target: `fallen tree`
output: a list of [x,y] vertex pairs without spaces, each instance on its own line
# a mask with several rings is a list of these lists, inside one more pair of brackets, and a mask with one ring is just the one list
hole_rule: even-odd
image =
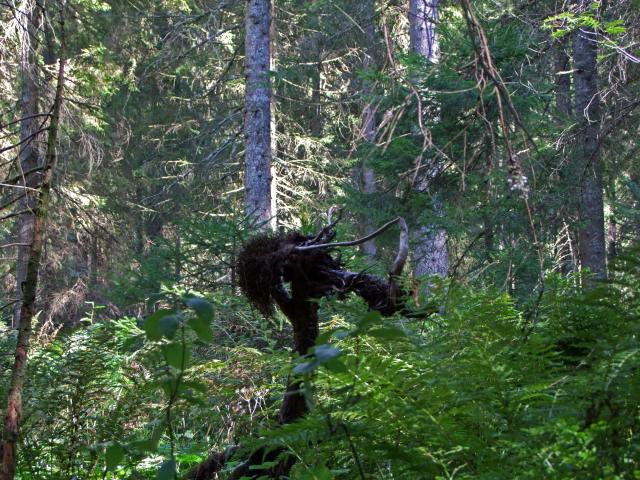
[[[295,232],[280,234],[265,233],[252,238],[245,246],[239,255],[237,268],[241,290],[254,307],[267,316],[272,315],[276,306],[283,312],[293,327],[293,342],[295,350],[299,355],[307,355],[315,344],[319,331],[318,306],[317,299],[330,296],[344,297],[352,292],[364,299],[370,309],[379,311],[384,316],[392,315],[400,309],[404,295],[398,282],[408,255],[408,230],[405,220],[399,217],[387,223],[374,232],[358,240],[343,242],[331,242],[335,237],[335,227],[340,219],[339,215],[332,221],[335,208],[329,210],[328,225],[315,236],[306,236]],[[395,224],[400,230],[398,252],[386,279],[369,273],[347,271],[334,252],[337,248],[359,245],[381,234]],[[262,448],[255,451],[231,473],[229,479],[237,479],[242,477],[257,478],[261,476],[276,478],[287,475],[293,464],[292,457],[282,459],[283,448],[266,449]],[[297,377],[288,386],[277,418],[280,424],[291,423],[308,413],[307,401],[301,389],[302,381]],[[192,471],[189,477],[195,480],[213,479],[235,452],[236,448],[229,448],[225,452],[213,454]],[[254,468],[266,462],[276,462],[275,466],[268,469]]]

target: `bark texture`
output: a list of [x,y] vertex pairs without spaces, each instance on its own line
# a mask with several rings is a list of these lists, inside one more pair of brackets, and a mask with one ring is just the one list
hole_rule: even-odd
[[21,75],[22,79],[21,94],[21,115],[23,119],[20,124],[20,142],[22,142],[19,154],[20,179],[16,184],[25,188],[20,192],[22,196],[18,203],[18,210],[24,212],[17,220],[17,238],[16,243],[20,244],[17,248],[15,304],[13,314],[13,328],[19,328],[22,308],[23,284],[26,280],[30,247],[34,235],[35,211],[37,200],[37,188],[41,180],[39,169],[42,165],[42,156],[40,152],[41,136],[40,132],[44,117],[37,116],[39,112],[39,94],[37,84],[37,58],[39,43],[39,31],[41,27],[42,9],[35,2],[27,4],[32,8],[25,16],[26,31],[22,34]]
[[[376,138],[377,126],[376,122],[375,109],[370,99],[373,92],[373,84],[369,81],[365,81],[363,88],[363,94],[368,100],[363,107],[362,116],[362,135],[365,141],[371,144],[375,144]],[[375,67],[376,63],[376,57],[374,48],[376,35],[375,32],[375,2],[371,1],[369,7],[370,15],[364,28],[368,45],[363,64],[363,69],[366,70]],[[355,168],[352,173],[357,186],[360,191],[367,195],[375,194],[376,190],[375,174],[373,169],[364,165]],[[377,254],[377,248],[374,240],[370,240],[361,246],[362,251],[370,260],[374,260]],[[373,223],[370,217],[366,217],[362,219],[362,228],[366,234],[373,230]]]
[[38,274],[43,247],[52,181],[57,162],[56,147],[65,77],[64,40],[64,31],[61,35],[61,55],[59,66],[55,98],[48,130],[48,136],[45,163],[34,213],[33,231],[32,239],[29,250],[25,280],[22,287],[23,295],[21,310],[20,321],[10,388],[7,399],[2,448],[2,466],[0,474],[0,480],[13,480],[15,475],[17,442],[19,437],[19,430],[22,412],[22,401],[23,379],[27,360],[31,331],[31,325],[35,312],[35,305],[38,282]]
[[[598,138],[601,121],[597,66],[597,44],[595,40],[595,33],[592,29],[584,27],[577,31],[574,41],[574,82],[576,106],[576,120],[579,130],[577,141],[576,160],[579,168],[580,190],[579,216],[582,224],[579,233],[580,258],[583,268],[587,268],[599,278],[606,278],[606,259],[602,178],[602,169],[599,152]],[[591,2],[579,1],[580,8],[588,8]]]
[[438,0],[409,0],[409,7],[410,45],[411,52],[419,54],[431,61],[437,62],[439,55],[439,46],[436,33],[436,26],[438,19]]
[[[438,7],[438,0],[409,0],[410,52],[419,54],[432,63],[437,63],[439,59],[439,46],[437,37]],[[423,275],[434,274],[444,277],[448,275],[449,267],[449,259],[447,247],[447,235],[445,230],[435,225],[424,225],[416,228],[413,240],[415,245],[414,250],[414,275],[418,277]],[[431,183],[440,171],[440,165],[436,165],[419,176],[417,180],[417,189],[419,193],[428,194]],[[434,196],[433,206],[435,213],[439,216],[443,215],[442,203]]]
[[[558,40],[554,45],[553,68],[555,88],[555,97],[557,113],[555,123],[561,128],[565,128],[568,122],[572,122],[573,109],[571,87],[571,61],[569,49],[571,45],[570,37],[566,36]],[[578,263],[574,254],[577,249],[572,239],[577,237],[577,232],[568,225],[564,219],[563,206],[560,210],[558,217],[559,222],[556,231],[557,238],[555,255],[559,265],[560,272],[565,275],[578,270]],[[566,178],[568,173],[560,171],[565,184],[575,186],[574,182]],[[570,164],[566,160],[566,152],[563,147],[562,153],[564,158],[561,164]]]
[[272,165],[272,89],[270,76],[271,58],[271,19],[272,13],[270,0],[247,0],[245,18],[245,75],[246,83],[244,129],[245,141],[245,213],[252,223],[260,225],[268,229],[274,229],[276,224],[275,193],[275,186]]
[[554,49],[555,96],[557,109],[560,114],[567,118],[572,114],[571,94],[570,59],[567,49],[568,47],[568,37],[564,37],[555,44]]

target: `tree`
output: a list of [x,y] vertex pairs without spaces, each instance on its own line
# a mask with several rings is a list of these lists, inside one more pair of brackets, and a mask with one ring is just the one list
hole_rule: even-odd
[[31,334],[31,325],[36,312],[35,306],[40,262],[45,242],[46,225],[49,208],[53,177],[57,162],[56,150],[65,78],[65,37],[63,19],[61,12],[60,55],[56,91],[49,124],[45,162],[39,187],[37,192],[31,243],[28,252],[26,273],[22,289],[23,293],[20,317],[20,322],[15,352],[15,357],[6,407],[2,449],[2,464],[0,474],[0,480],[12,480],[15,475],[16,453],[19,430],[22,413],[22,391]]
[[[362,94],[366,99],[362,109],[361,134],[363,139],[370,145],[375,144],[377,128],[376,119],[376,110],[371,99],[373,92],[373,83],[369,80],[365,80],[362,86]],[[376,54],[375,50],[376,38],[375,9],[375,1],[370,1],[365,6],[366,21],[364,28],[366,45],[362,67],[365,71],[376,67]],[[357,187],[364,195],[373,195],[376,191],[375,172],[370,166],[362,165],[354,168],[352,174]],[[374,239],[362,244],[362,250],[369,260],[373,260],[378,252]],[[362,222],[363,228],[367,233],[372,230],[373,224],[369,216],[365,216]]]
[[[436,31],[438,19],[438,0],[409,0],[410,51],[423,57],[429,62],[435,64],[439,62],[439,45]],[[449,268],[449,261],[447,247],[447,235],[444,229],[436,225],[423,225],[415,229],[414,273],[417,277],[427,274],[436,274],[442,276],[447,276]],[[435,166],[425,173],[419,172],[417,180],[417,189],[419,193],[427,194],[431,186],[432,181],[442,168],[439,162],[435,161]],[[432,190],[433,204],[435,212],[438,216],[442,216],[442,205]],[[432,117],[432,121],[437,119]]]
[[[579,233],[580,256],[583,268],[587,268],[599,278],[606,277],[606,255],[604,225],[604,212],[602,182],[602,168],[600,156],[599,134],[601,118],[598,85],[597,59],[598,45],[595,40],[595,31],[592,27],[584,26],[577,30],[574,41],[574,76],[576,120],[579,130],[575,151],[580,190],[579,201],[579,219],[582,224]],[[578,5],[582,11],[586,11],[592,3],[585,0],[581,0]]]
[[42,8],[35,2],[27,2],[29,10],[22,15],[24,24],[21,39],[21,48],[20,71],[22,80],[21,93],[21,110],[19,163],[20,173],[17,185],[22,187],[18,204],[18,211],[22,212],[17,220],[17,249],[18,253],[16,263],[16,287],[13,323],[14,328],[19,328],[23,291],[22,287],[27,275],[27,266],[31,244],[33,237],[37,196],[36,190],[40,181],[40,172],[42,160],[39,148],[42,130],[42,119],[47,117],[39,115],[39,96],[37,84],[37,58],[40,39],[39,32],[41,28]]
[[245,214],[255,223],[274,229],[276,224],[275,183],[273,176],[272,157],[272,91],[270,75],[271,60],[271,23],[272,9],[270,0],[248,0],[246,5],[245,22],[245,77],[246,81],[244,129],[245,139]]

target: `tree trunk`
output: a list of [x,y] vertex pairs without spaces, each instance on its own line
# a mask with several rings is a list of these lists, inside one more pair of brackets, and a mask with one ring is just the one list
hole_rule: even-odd
[[65,60],[64,30],[61,17],[61,50],[55,98],[49,125],[47,147],[44,167],[36,204],[34,212],[33,235],[29,250],[25,280],[23,284],[23,299],[21,307],[20,323],[15,353],[15,358],[12,374],[10,390],[8,394],[2,448],[2,468],[0,474],[0,480],[11,480],[15,477],[16,453],[20,423],[22,412],[22,399],[23,381],[26,365],[30,339],[32,321],[35,313],[35,304],[38,281],[38,273],[43,247],[53,174],[57,163],[56,147],[64,85]]
[[[607,265],[610,269],[618,253],[618,224],[614,212],[612,211],[608,214],[607,223]],[[615,181],[616,180],[612,179],[608,183],[609,187],[608,190],[607,199],[610,205],[615,205],[617,200],[617,195]]]
[[[576,148],[576,159],[580,181],[579,216],[582,224],[579,233],[580,252],[582,267],[587,268],[598,278],[606,278],[606,259],[602,178],[602,169],[599,152],[598,137],[601,122],[598,89],[597,58],[597,45],[594,39],[595,32],[591,28],[583,27],[578,30],[574,42],[574,81],[576,101],[576,119],[579,130]],[[590,2],[582,0],[578,3],[582,9],[589,8]]]
[[410,51],[421,55],[430,61],[436,63],[439,58],[439,46],[436,31],[436,26],[438,19],[438,0],[409,0],[409,17],[410,39]]
[[[571,77],[569,73],[571,68],[571,61],[568,50],[570,42],[568,37],[563,37],[556,42],[554,46],[553,70],[555,87],[555,97],[557,113],[556,124],[561,128],[565,127],[571,120],[573,110],[571,94]],[[554,232],[558,238],[557,243],[559,247],[556,253],[560,266],[560,272],[564,275],[577,271],[577,266],[574,260],[572,241],[572,236],[577,236],[575,231],[568,226],[563,217]],[[566,173],[560,177],[561,184],[572,185],[571,180],[566,179]],[[561,154],[566,161],[566,152],[563,147]]]
[[41,178],[38,169],[41,165],[41,156],[39,150],[41,135],[36,133],[40,130],[43,117],[36,116],[39,112],[39,96],[37,86],[37,58],[39,43],[39,33],[42,11],[35,1],[25,19],[26,31],[23,33],[21,67],[22,84],[21,91],[21,114],[23,119],[20,125],[20,142],[23,142],[19,152],[19,166],[22,178],[17,185],[24,187],[23,196],[18,203],[18,211],[25,211],[17,220],[17,239],[16,243],[20,244],[17,248],[15,304],[13,314],[13,328],[19,328],[21,315],[23,292],[23,284],[26,280],[30,247],[33,237],[35,217],[34,211],[37,203],[37,193],[34,189],[39,185]]
[[570,58],[567,51],[568,43],[568,37],[564,37],[555,44],[554,55],[554,74],[556,106],[559,113],[567,120],[572,113],[571,102],[571,78],[569,74],[570,68]]
[[321,106],[321,78],[323,67],[321,57],[320,59],[321,53],[316,46],[316,51],[318,55],[318,61],[316,66],[312,69],[311,76],[312,91],[311,98],[311,116],[310,129],[312,137],[321,137],[323,129],[323,122]]
[[261,228],[274,229],[276,221],[274,180],[272,173],[272,116],[271,112],[272,94],[271,80],[269,75],[271,64],[271,51],[270,34],[272,10],[270,0],[247,0],[245,19],[245,77],[246,81],[244,126],[245,142],[245,213],[250,221]]
[[[377,127],[375,115],[375,110],[371,102],[370,98],[373,92],[373,84],[369,81],[365,81],[363,88],[363,94],[367,99],[367,103],[364,105],[362,115],[362,135],[365,141],[371,144],[375,143]],[[368,18],[364,30],[365,30],[368,47],[363,64],[363,69],[366,70],[375,66],[376,62],[374,47],[375,43],[375,2],[371,1],[368,8],[371,14]],[[375,174],[373,170],[365,165],[354,168],[352,175],[359,190],[365,194],[370,195],[376,192]],[[377,248],[374,240],[370,240],[361,246],[361,250],[370,261],[374,260],[377,254]],[[370,216],[365,216],[361,222],[365,235],[373,230],[373,223]]]
[[[439,59],[439,46],[436,31],[438,16],[438,0],[409,0],[410,52],[421,55],[432,63],[437,63]],[[448,275],[449,263],[447,244],[447,235],[445,230],[435,225],[423,225],[415,229],[414,242],[414,275],[417,277],[428,274],[434,274],[444,277]],[[426,195],[434,177],[438,174],[441,166],[437,165],[434,169],[418,178],[417,191]],[[434,196],[433,206],[435,213],[439,216],[443,216],[443,208],[441,202]]]

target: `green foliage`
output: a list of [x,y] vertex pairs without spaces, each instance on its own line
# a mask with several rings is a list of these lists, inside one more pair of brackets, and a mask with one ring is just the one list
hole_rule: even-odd
[[[301,463],[294,472],[304,479],[317,469],[327,478],[360,478],[361,473],[378,478],[633,478],[640,473],[638,434],[640,405],[639,358],[640,308],[640,271],[637,250],[622,258],[616,280],[584,295],[575,290],[574,279],[549,278],[538,319],[534,324],[525,318],[508,295],[463,286],[443,285],[434,301],[443,306],[445,312],[420,319],[398,318],[390,323],[372,312],[363,316],[358,306],[327,305],[333,312],[324,325],[328,329],[320,341],[313,361],[300,363],[294,370],[307,374],[308,389],[315,397],[313,414],[299,422],[271,431],[262,438],[265,445],[288,445]],[[339,357],[341,368],[333,368],[330,362]]]
[[[355,226],[347,214],[337,228],[340,239],[402,214],[414,229],[431,224],[446,228],[452,278],[429,280],[430,297],[387,320],[352,298],[321,301],[322,332],[313,351],[300,359],[291,353],[291,329],[282,313],[265,319],[237,293],[236,255],[252,232],[244,223],[242,145],[243,67],[242,2],[75,0],[68,5],[69,85],[55,192],[39,298],[40,312],[26,376],[18,471],[19,479],[175,479],[215,451],[240,445],[221,477],[256,447],[281,447],[296,460],[291,479],[429,478],[536,479],[640,478],[640,344],[640,268],[636,243],[640,226],[635,68],[638,31],[637,0],[593,4],[585,11],[557,12],[551,4],[472,1],[502,83],[508,132],[503,132],[496,89],[479,63],[459,3],[442,4],[438,24],[441,58],[437,64],[407,52],[406,8],[402,2],[276,1],[275,133],[279,223],[284,229],[315,235],[328,204],[343,203],[350,214],[369,221]],[[605,169],[604,189],[618,254],[609,282],[585,292],[588,280],[575,273],[579,170],[570,161],[576,135],[573,115],[556,109],[557,80],[572,74],[570,63],[558,73],[551,54],[572,52],[568,36],[587,26],[597,34],[603,118],[600,152]],[[3,142],[18,141],[20,122],[12,123],[21,103],[18,35],[7,27],[0,83]],[[284,391],[292,376],[301,377],[311,413],[292,425],[275,424]],[[376,239],[378,254],[374,264],[351,248],[341,257],[351,269],[385,274],[398,238],[392,231]],[[507,136],[531,184],[527,211],[520,195],[509,188]],[[8,323],[15,287],[12,240],[6,241],[0,316]],[[41,65],[57,46],[52,4],[46,3],[48,19],[41,47],[39,83],[47,93],[51,65]],[[0,325],[0,398],[6,397],[16,333]],[[374,169],[377,192],[366,193],[351,180],[354,166]],[[374,143],[361,138],[363,105],[375,106],[377,130]],[[1,152],[3,179],[16,176],[15,150]],[[0,225],[5,239],[14,238],[16,216]],[[10,187],[1,202],[9,214],[18,204]],[[3,28],[19,17],[9,7],[0,13]],[[417,185],[416,168],[430,172],[427,185]],[[544,289],[533,234],[541,246]],[[109,307],[88,313],[86,300]],[[377,28],[373,43],[366,32],[372,21]]]
[[[535,323],[524,315],[508,294],[444,281],[432,284],[430,301],[413,315],[385,319],[375,312],[366,312],[360,301],[326,301],[322,303],[323,332],[312,354],[295,362],[294,372],[303,376],[312,412],[296,423],[273,428],[269,418],[278,407],[289,356],[230,345],[211,325],[225,327],[220,318],[230,314],[240,318],[242,303],[229,303],[215,296],[210,302],[181,290],[168,290],[154,300],[162,306],[139,324],[131,318],[90,325],[42,347],[36,346],[25,395],[26,409],[22,449],[34,460],[21,464],[21,479],[38,479],[82,473],[85,478],[101,478],[104,472],[113,472],[114,478],[171,478],[201,460],[214,438],[223,433],[218,449],[229,443],[224,418],[211,419],[211,409],[218,405],[232,405],[249,382],[260,395],[237,413],[236,421],[254,427],[235,427],[245,451],[261,446],[286,446],[297,460],[291,478],[361,478],[361,474],[378,478],[632,478],[639,473],[640,351],[640,264],[637,248],[621,254],[611,281],[582,294],[575,286],[584,279],[549,276]],[[206,323],[215,343],[208,345],[191,322],[195,319]],[[251,439],[257,428],[262,428],[258,438]]]

